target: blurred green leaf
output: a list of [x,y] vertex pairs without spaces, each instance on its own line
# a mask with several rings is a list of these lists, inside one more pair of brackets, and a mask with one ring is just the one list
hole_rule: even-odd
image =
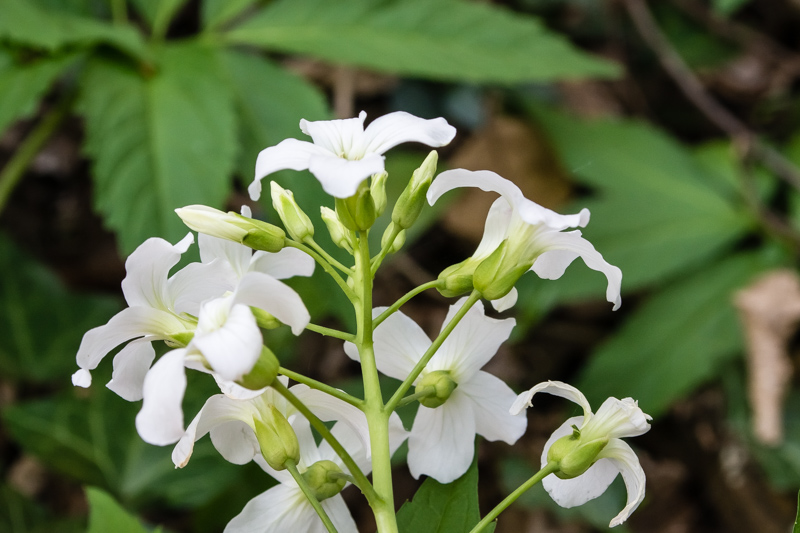
[[[426,479],[411,501],[404,504],[397,514],[398,528],[401,533],[466,533],[481,520],[478,505],[478,471],[476,459],[464,475],[450,484],[442,484],[431,478]],[[483,530],[489,532],[494,531],[494,523]]]
[[750,0],[712,0],[713,9],[718,14],[724,16],[730,16],[750,2]]
[[78,521],[67,519],[59,519],[52,516],[44,509],[6,485],[0,485],[0,529],[5,533],[83,533],[84,529]]
[[798,494],[797,512],[795,521],[793,529],[793,533],[800,533],[800,491]]
[[129,513],[115,501],[113,497],[100,489],[87,486],[86,493],[90,508],[89,523],[87,533],[148,533],[136,517]]
[[54,274],[24,254],[5,238],[0,237],[0,370],[6,378],[32,380],[37,382],[59,379],[67,381],[70,374],[76,370],[75,356],[83,334],[89,328],[106,321],[120,308],[115,299],[70,292],[66,289]]
[[550,31],[537,19],[490,4],[457,0],[354,0],[344,3],[321,0],[278,0],[224,36],[229,42],[255,45],[286,52],[316,56],[336,63],[351,64],[388,72],[438,79],[510,83],[593,76],[615,76],[620,72],[616,65],[590,56],[576,49],[562,37]]
[[685,279],[679,280],[654,295],[631,316],[614,336],[594,353],[578,379],[577,387],[597,406],[608,397],[631,397],[637,400],[644,411],[653,416],[661,415],[673,402],[716,375],[724,361],[741,353],[743,342],[738,318],[732,305],[733,291],[744,286],[757,274],[780,263],[780,255],[764,249],[760,252],[743,253],[726,259]]
[[151,27],[154,34],[164,36],[170,22],[188,0],[133,0],[132,2],[147,21]]
[[229,192],[230,176],[236,156],[234,104],[227,85],[214,68],[214,51],[190,42],[160,47],[158,72],[143,74],[120,64],[99,60],[92,62],[83,78],[80,105],[86,117],[87,142],[86,151],[94,159],[95,195],[96,208],[104,215],[106,225],[117,232],[122,250],[129,253],[149,236],[160,236],[174,242],[187,233],[187,229],[172,210],[195,203],[221,208]]
[[211,29],[216,28],[234,19],[249,7],[256,3],[259,0],[203,0],[201,7],[201,17],[203,25],[206,29]]
[[722,67],[725,63],[734,59],[739,52],[738,47],[731,44],[729,40],[722,39],[709,30],[706,26],[688,18],[681,10],[670,3],[660,2],[653,5],[654,13],[665,36],[688,66],[698,69]]

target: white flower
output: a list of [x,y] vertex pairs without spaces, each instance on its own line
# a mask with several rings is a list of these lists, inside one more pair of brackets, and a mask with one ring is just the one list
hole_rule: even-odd
[[309,170],[320,182],[327,193],[338,198],[347,198],[353,195],[362,181],[371,175],[384,171],[384,159],[382,155],[391,148],[405,142],[418,142],[434,147],[447,145],[455,135],[455,129],[442,118],[427,120],[419,118],[404,112],[395,112],[377,118],[365,130],[364,123],[367,114],[362,111],[358,118],[312,122],[301,120],[300,129],[312,138],[313,142],[287,139],[277,145],[261,151],[256,162],[255,178],[249,189],[251,198],[256,201],[261,193],[261,178],[282,169]]
[[[515,393],[499,378],[480,370],[494,355],[499,347],[508,337],[515,324],[514,319],[496,320],[485,316],[482,303],[478,302],[467,313],[429,362],[415,384],[419,383],[434,372],[443,371],[458,385],[440,407],[430,408],[420,405],[409,438],[408,466],[413,476],[427,475],[442,483],[452,482],[466,472],[474,457],[474,440],[476,433],[491,441],[502,440],[509,444],[515,443],[525,430],[527,422],[524,416],[510,415],[508,409],[514,401]],[[374,331],[374,345],[377,368],[385,375],[401,380],[405,379],[432,343],[422,329],[406,315],[396,312],[379,325]],[[450,308],[444,324],[448,323],[465,302],[464,298]],[[344,349],[350,357],[357,360],[358,354],[355,345],[347,342]],[[384,309],[374,309],[377,315]]]
[[[620,288],[622,275],[620,269],[606,262],[590,243],[582,237],[580,231],[563,232],[566,228],[585,227],[589,221],[589,212],[586,208],[573,215],[560,215],[525,198],[519,188],[511,182],[490,171],[471,171],[457,169],[443,172],[434,180],[427,194],[429,203],[433,205],[443,193],[459,187],[476,187],[482,190],[496,192],[501,195],[493,204],[487,217],[484,235],[476,251],[469,260],[474,267],[491,255],[505,242],[506,246],[501,264],[507,272],[517,267],[528,267],[543,279],[559,279],[575,258],[581,257],[589,268],[603,273],[608,281],[606,299],[613,303],[615,311],[621,305]],[[505,282],[499,281],[503,297],[495,306],[502,310],[514,304],[516,300],[516,291],[512,288],[508,293]]]
[[602,495],[618,474],[622,474],[627,489],[627,505],[610,523],[610,528],[623,523],[635,510],[645,496],[645,475],[635,453],[621,438],[638,436],[649,431],[651,417],[645,414],[631,398],[622,399],[608,398],[601,406],[597,413],[592,413],[589,403],[579,390],[563,382],[549,381],[540,384],[519,395],[509,412],[517,414],[530,407],[533,395],[542,392],[569,399],[582,407],[585,415],[570,418],[553,433],[545,445],[541,458],[542,468],[548,463],[548,453],[552,445],[561,438],[573,434],[573,425],[579,429],[581,442],[589,442],[608,438],[608,442],[596,457],[594,464],[582,474],[570,479],[561,479],[554,474],[547,475],[541,483],[556,503],[566,508],[577,506]]

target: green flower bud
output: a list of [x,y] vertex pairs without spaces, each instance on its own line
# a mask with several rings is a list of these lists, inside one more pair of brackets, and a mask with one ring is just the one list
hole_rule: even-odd
[[522,275],[526,273],[531,267],[533,263],[519,263],[508,255],[508,241],[504,240],[501,245],[477,266],[473,278],[474,288],[478,290],[485,299],[492,300],[499,299],[508,294]]
[[308,237],[313,237],[314,233],[314,227],[309,218],[299,206],[294,199],[292,191],[284,189],[274,181],[270,183],[271,189],[272,204],[284,224],[289,235],[295,240],[301,242]]
[[556,476],[562,479],[570,479],[581,475],[595,463],[599,454],[609,442],[609,438],[606,436],[587,441],[581,440],[581,431],[573,425],[573,434],[561,438],[554,442],[548,451],[547,460],[559,464],[559,470],[555,472]]
[[255,432],[263,458],[275,470],[284,470],[287,459],[297,463],[300,457],[298,440],[294,430],[284,416],[274,405],[270,405],[265,412],[261,412],[262,420],[257,418],[253,419]]
[[[406,230],[400,230],[394,239],[389,249],[389,253],[395,253],[400,250],[405,243],[406,234]],[[395,228],[394,223],[390,223],[384,232],[381,241],[381,247],[386,248],[388,244],[388,240],[392,235]]]
[[348,252],[353,253],[353,246],[351,241],[349,232],[341,222],[334,211],[327,207],[321,206],[321,216],[326,225],[332,240],[337,246],[348,251]]
[[440,284],[437,289],[442,295],[449,298],[456,297],[469,292],[473,291],[473,275],[478,264],[471,257],[460,263],[451,266],[442,271],[438,277]]
[[388,177],[388,173],[384,172],[372,175],[370,182],[370,190],[377,216],[380,216],[384,211],[387,205],[386,184]]
[[267,387],[272,384],[277,375],[280,364],[274,353],[265,346],[262,346],[261,354],[250,372],[242,377],[237,383],[250,390],[258,390]]
[[276,226],[232,212],[227,213],[202,205],[191,205],[174,210],[188,227],[198,232],[243,244],[253,249],[274,252],[281,250],[285,243],[285,232]]
[[311,465],[302,475],[317,500],[322,501],[339,494],[346,484],[341,468],[333,462],[329,460],[321,460]]
[[450,372],[440,370],[428,373],[421,379],[415,389],[415,393],[421,393],[431,389],[434,391],[431,395],[419,399],[420,404],[429,408],[435,408],[444,404],[456,388],[457,384],[450,376]]
[[426,195],[436,171],[438,159],[438,154],[434,149],[427,157],[419,168],[413,172],[411,179],[395,204],[392,214],[392,221],[400,227],[406,229],[412,226],[417,219],[423,207],[427,203]]
[[343,225],[347,228],[354,231],[363,231],[369,229],[373,224],[378,215],[375,204],[371,194],[370,189],[365,180],[359,186],[356,192],[353,196],[344,199],[336,198],[335,203],[336,214]]
[[254,307],[250,307],[252,313],[256,319],[256,322],[259,328],[270,330],[271,329],[275,329],[281,326],[283,324],[271,314],[259,308]]
[[173,334],[172,334],[164,341],[168,346],[172,348],[177,348],[186,347],[190,343],[194,336],[194,331],[185,331]]

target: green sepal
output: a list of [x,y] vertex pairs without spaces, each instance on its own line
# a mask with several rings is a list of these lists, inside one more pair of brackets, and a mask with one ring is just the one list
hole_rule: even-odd
[[251,390],[259,390],[271,385],[277,376],[280,364],[277,358],[271,350],[265,346],[262,346],[262,351],[252,370],[237,382],[244,387]]

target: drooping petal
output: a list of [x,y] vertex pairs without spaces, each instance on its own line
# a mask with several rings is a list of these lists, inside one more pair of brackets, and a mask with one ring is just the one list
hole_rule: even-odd
[[309,170],[320,182],[325,192],[337,198],[347,198],[355,194],[361,182],[371,175],[384,171],[384,157],[377,154],[366,154],[363,158],[355,160],[349,160],[326,153],[322,155],[316,155],[311,158],[309,165]]
[[330,153],[324,148],[308,142],[289,138],[276,145],[262,150],[257,157],[254,181],[248,186],[248,191],[252,200],[258,200],[262,190],[261,181],[264,177],[277,171],[286,169],[297,170],[304,170],[309,168],[310,161],[313,156]]
[[112,378],[107,384],[108,388],[127,401],[138,401],[142,399],[144,379],[155,357],[155,352],[150,342],[143,339],[129,342],[114,358]]
[[589,268],[603,273],[606,277],[608,282],[606,294],[607,300],[614,304],[613,310],[619,309],[621,302],[620,294],[622,274],[619,268],[607,263],[591,243],[583,238],[580,231],[571,232],[549,232],[540,236],[537,242],[545,251],[536,259],[531,269],[540,277],[544,279],[557,279],[561,277],[569,264],[577,257],[581,257]]
[[501,312],[505,311],[509,309],[515,305],[518,299],[518,292],[516,288],[517,287],[513,287],[506,296],[495,300],[492,300],[491,303],[495,310]]
[[450,483],[465,473],[473,460],[474,452],[475,420],[469,400],[458,394],[457,390],[441,407],[431,409],[420,405],[408,441],[408,466],[413,477],[417,479],[422,475],[427,475],[442,483]]
[[282,533],[296,531],[311,531],[315,520],[321,522],[297,485],[279,484],[249,501],[238,515],[231,520],[224,529],[224,533]]
[[253,254],[250,266],[250,270],[267,274],[277,279],[284,279],[296,276],[311,276],[315,268],[315,263],[314,259],[303,251],[293,248],[285,248],[276,253],[271,253],[263,251],[258,251]]
[[266,274],[259,272],[248,272],[240,281],[237,287],[234,299],[235,303],[242,304],[259,308],[271,314],[281,322],[290,326],[293,334],[299,335],[310,321],[310,315],[298,293],[282,282]]
[[449,125],[445,119],[441,117],[429,120],[417,117],[408,113],[400,111],[381,116],[370,123],[364,131],[364,138],[366,142],[366,153],[373,153],[382,154],[395,146],[407,142],[418,142],[433,147],[439,147],[449,144],[455,136],[456,130],[453,126]]
[[509,408],[516,399],[516,395],[510,387],[497,377],[483,371],[479,371],[467,381],[459,384],[457,390],[471,402],[475,418],[476,432],[488,440],[493,441],[501,440],[509,444],[514,444],[524,433],[527,426],[527,419],[523,413],[513,415],[509,413]]
[[[444,342],[426,367],[428,371],[441,370],[451,371],[454,380],[458,383],[469,379],[494,356],[502,343],[507,340],[515,324],[515,320],[511,318],[498,320],[486,316],[482,301],[478,301],[473,305]],[[443,329],[454,317],[465,303],[468,298],[462,298],[449,308],[447,316],[442,326]]]
[[618,439],[611,439],[608,444],[601,452],[599,456],[611,462],[621,473],[626,486],[627,496],[627,503],[621,512],[610,522],[609,527],[614,527],[623,523],[636,509],[643,500],[645,495],[645,474],[635,453],[628,444]]
[[228,310],[230,302],[225,299],[217,299],[205,303],[201,310],[196,333],[190,345],[194,349],[201,352],[213,370],[226,380],[235,381],[252,370],[261,353],[263,340],[255,318],[247,305],[235,304]]
[[582,429],[582,432],[590,441],[593,435],[606,436],[610,439],[639,436],[649,431],[651,417],[643,412],[636,401],[631,398],[620,400],[612,397],[605,400],[593,417]]
[[[584,474],[572,479],[560,479],[554,474],[547,475],[542,481],[543,487],[557,504],[565,508],[569,508],[581,505],[603,494],[619,473],[619,469],[608,459],[600,459],[591,466]],[[554,442],[560,438],[571,434],[573,425],[580,427],[583,422],[583,417],[579,416],[570,418],[553,433],[546,443],[541,458],[541,464],[543,468],[547,463],[547,453]]]
[[135,420],[137,431],[143,440],[148,443],[161,446],[174,443],[180,440],[184,433],[182,402],[186,386],[186,379],[184,365],[185,349],[178,349],[170,352],[161,357],[153,366],[144,378],[142,407]]
[[510,409],[511,414],[516,414],[532,406],[532,399],[535,394],[540,393],[546,393],[567,399],[581,406],[584,412],[584,417],[588,420],[592,418],[592,413],[590,405],[584,395],[575,387],[559,381],[548,381],[538,384],[529,390],[520,394],[514,402]]
[[192,233],[188,233],[179,243],[173,245],[161,238],[150,238],[140,245],[126,260],[126,276],[122,282],[122,291],[129,306],[142,306],[165,310],[170,309],[172,302],[168,301],[167,290],[167,282],[170,269],[178,263],[181,256],[193,242],[194,238]]

